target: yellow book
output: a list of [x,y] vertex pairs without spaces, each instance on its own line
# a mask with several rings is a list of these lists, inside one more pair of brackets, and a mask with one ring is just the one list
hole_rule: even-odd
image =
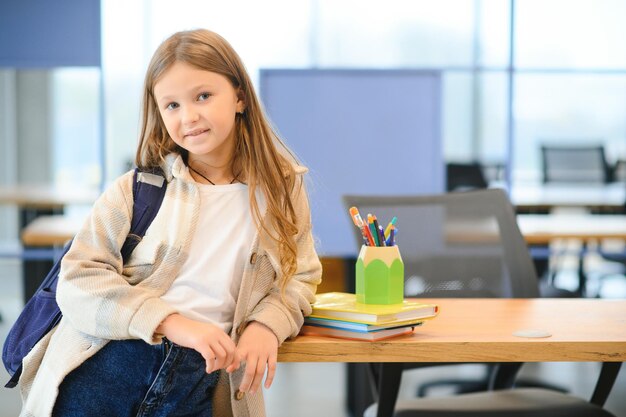
[[405,322],[410,320],[431,318],[437,315],[438,311],[438,306],[433,304],[426,304],[415,301],[403,300],[403,303],[387,305],[377,304],[368,304],[356,303],[356,294],[337,292],[316,294],[316,301],[312,306],[312,312],[311,317],[326,318],[362,323],[379,325],[397,322]]

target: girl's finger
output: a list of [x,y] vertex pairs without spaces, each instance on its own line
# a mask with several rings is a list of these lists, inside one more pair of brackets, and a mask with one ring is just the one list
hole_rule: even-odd
[[258,359],[256,368],[254,378],[251,385],[251,393],[255,393],[259,388],[261,384],[263,377],[265,373],[267,363],[267,359],[263,360],[264,359]]
[[223,367],[230,367],[231,364],[234,360],[235,356],[235,352],[234,345],[232,346],[233,348],[227,343],[223,342],[221,342],[221,344],[225,352],[225,361]]
[[241,358],[237,351],[234,352],[234,357],[232,362],[226,369],[227,372],[230,373],[238,369],[239,369],[241,362]]
[[204,359],[205,359],[206,365],[206,371],[207,373],[211,373],[215,363],[215,356],[213,352],[210,348],[206,348],[201,352],[200,352]]
[[269,389],[274,379],[275,374],[276,370],[276,358],[272,356],[268,362],[268,368],[266,380],[264,385],[266,389]]
[[243,392],[248,392],[254,379],[256,370],[257,358],[249,356],[246,361],[244,376],[240,385],[239,390]]
[[213,348],[215,355],[216,360],[215,361],[213,370],[221,369],[221,368],[225,367],[226,357],[227,356],[226,352],[222,346],[218,344],[216,344],[211,348]]

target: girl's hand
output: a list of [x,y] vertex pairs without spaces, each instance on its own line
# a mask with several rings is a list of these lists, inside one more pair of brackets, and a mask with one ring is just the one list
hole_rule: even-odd
[[212,324],[201,322],[187,318],[177,313],[168,316],[157,328],[157,333],[164,335],[168,339],[172,342],[184,347],[192,348],[201,354],[206,362],[206,372],[210,373],[216,370],[221,369],[228,368],[228,373],[239,368],[240,360],[236,353],[236,346],[230,337],[220,328]]
[[[237,354],[242,361],[246,360],[246,367],[243,379],[239,388],[239,391],[255,393],[260,385],[267,365],[267,376],[264,385],[266,389],[270,388],[274,378],[277,359],[278,341],[274,333],[266,326],[258,322],[253,321],[248,324],[243,333],[237,345]],[[226,370],[231,372],[230,368]]]

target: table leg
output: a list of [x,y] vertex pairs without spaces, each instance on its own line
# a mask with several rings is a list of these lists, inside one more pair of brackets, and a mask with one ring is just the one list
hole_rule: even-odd
[[578,267],[578,289],[576,290],[576,294],[581,297],[585,297],[586,293],[586,277],[584,269],[584,261],[587,250],[586,242],[583,241],[580,253]]
[[373,381],[376,385],[378,383],[377,378],[373,378],[368,368],[371,364],[363,363],[346,363],[347,374],[346,385],[346,406],[350,415],[356,417],[361,417],[369,406],[377,400],[372,392],[370,383]]
[[493,367],[490,372],[488,390],[496,390],[509,389],[513,387],[518,373],[523,363],[519,362],[515,363],[511,362],[512,363],[505,363],[493,364]]
[[402,374],[404,367],[404,363],[382,363],[380,366],[380,372],[378,384],[378,395],[379,393],[378,404],[377,417],[388,417],[393,415],[396,403],[400,385]]
[[[41,259],[25,259],[22,263],[22,269],[23,299],[25,305],[34,294],[53,265],[53,260]],[[22,230],[34,219],[42,215],[62,214],[64,209],[49,209],[27,208],[21,208],[19,215],[19,229]]]
[[[43,259],[29,260],[28,259],[23,261],[22,267],[23,275],[23,299],[25,305],[35,293],[54,264],[52,260]],[[30,248],[26,247],[23,249],[27,250]]]
[[618,375],[622,362],[603,362],[599,378],[590,402],[601,407],[603,407]]

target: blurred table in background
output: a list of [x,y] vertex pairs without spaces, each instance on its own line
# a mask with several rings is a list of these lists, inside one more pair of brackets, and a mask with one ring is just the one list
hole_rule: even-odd
[[582,243],[582,248],[579,255],[578,275],[579,281],[578,293],[584,296],[586,279],[584,268],[584,260],[585,250],[590,242],[600,242],[605,239],[612,239],[626,241],[626,215],[612,214],[548,214],[544,215],[538,214],[518,214],[517,219],[520,230],[526,241],[529,245],[535,245],[546,246],[558,239],[576,239]]
[[[22,240],[27,227],[40,216],[52,216],[57,219],[61,219],[65,209],[68,206],[93,204],[100,194],[99,190],[95,188],[73,187],[56,187],[49,185],[39,185],[22,184],[10,186],[0,186],[0,204],[16,206],[19,211],[18,227]],[[53,263],[52,259],[30,259],[24,255],[22,268],[23,276],[24,303],[32,296],[51,267]],[[49,221],[43,223],[47,231],[41,229],[42,224],[36,225],[34,231],[40,230],[34,236],[26,231],[26,240],[22,241],[25,253],[29,248],[40,249],[45,246],[51,247],[56,245],[43,245],[36,240],[46,234],[50,234]],[[74,230],[75,224],[68,228],[67,222],[76,222],[76,220],[54,220],[56,229]],[[63,228],[61,222],[66,222]],[[58,242],[57,238],[54,242]]]
[[618,182],[607,184],[526,184],[513,186],[510,197],[518,213],[525,213],[548,212],[555,207],[580,208],[600,213],[624,213],[626,209],[626,183]]
[[68,187],[57,187],[41,185],[25,185],[4,186],[0,186],[0,204],[17,206],[20,211],[20,230],[24,228],[29,222],[40,215],[49,214],[61,214],[66,206],[73,205],[89,205],[93,204],[100,194],[99,190],[94,188]]
[[519,214],[517,218],[518,224],[526,242],[530,244],[548,244],[555,239],[576,239],[586,242],[607,239],[619,239],[626,240],[626,215],[569,214],[553,214],[545,215]]
[[24,246],[31,247],[39,247],[62,246],[75,236],[84,222],[83,218],[60,215],[45,215],[38,217],[28,224],[22,231],[21,236],[21,240]]

